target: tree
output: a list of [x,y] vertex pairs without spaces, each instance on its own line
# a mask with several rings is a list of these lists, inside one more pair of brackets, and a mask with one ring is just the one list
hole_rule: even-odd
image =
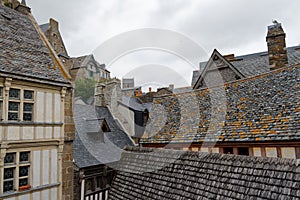
[[89,97],[94,96],[94,93],[96,82],[94,79],[88,78],[80,78],[82,79],[77,79],[75,82],[75,96],[77,97],[81,96],[84,101],[88,100]]

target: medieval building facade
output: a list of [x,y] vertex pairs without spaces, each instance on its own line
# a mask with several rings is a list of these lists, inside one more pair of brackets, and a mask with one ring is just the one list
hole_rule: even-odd
[[0,199],[17,199],[21,200],[32,199],[73,199],[73,143],[74,135],[73,110],[72,103],[73,97],[71,77],[49,42],[37,24],[30,12],[30,8],[26,6],[26,2],[10,1],[0,1],[0,47],[1,51],[0,60],[0,115],[1,119],[0,126]]

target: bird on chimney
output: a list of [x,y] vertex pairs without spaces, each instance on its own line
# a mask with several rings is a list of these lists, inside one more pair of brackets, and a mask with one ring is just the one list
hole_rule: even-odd
[[274,25],[275,25],[279,24],[277,20],[274,20],[272,21]]

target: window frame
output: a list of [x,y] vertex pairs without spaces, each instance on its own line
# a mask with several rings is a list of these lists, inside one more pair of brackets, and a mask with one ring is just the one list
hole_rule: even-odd
[[[35,91],[32,89],[23,88],[17,87],[11,87],[8,92],[7,105],[7,109],[4,109],[8,112],[6,113],[7,121],[18,121],[33,122],[34,120],[35,99]],[[19,99],[11,98],[10,95],[10,91],[15,89],[18,90],[19,90]],[[9,110],[10,103],[18,103],[19,105],[18,111]],[[18,118],[17,120],[9,118],[9,113],[18,113]],[[31,111],[26,111],[24,110],[25,106],[25,104],[32,104]],[[28,92],[32,92],[32,98],[25,98],[25,93]],[[25,119],[24,115],[26,114],[31,114],[31,120],[23,120]]]
[[[3,194],[16,192],[21,190],[20,187],[25,186],[30,186],[28,188],[32,187],[30,185],[31,179],[30,181],[31,175],[31,157],[32,153],[31,151],[26,149],[21,149],[23,150],[15,151],[10,151],[6,152],[5,159],[8,153],[9,154],[14,154],[14,162],[9,163],[5,163],[5,161],[4,160],[3,175],[3,180],[1,185],[1,189]],[[5,179],[5,170],[8,169],[13,169],[13,176],[14,177]],[[5,182],[7,182],[8,181],[13,181],[13,188],[14,189],[5,191]],[[20,173],[20,169],[24,167],[28,167],[26,176],[21,176]],[[28,153],[27,161],[21,161],[21,153]],[[25,185],[20,185],[21,179],[27,179],[27,184]]]

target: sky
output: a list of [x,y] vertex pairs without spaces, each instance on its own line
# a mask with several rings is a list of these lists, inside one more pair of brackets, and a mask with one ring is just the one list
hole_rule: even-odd
[[223,55],[230,54],[241,55],[263,51],[267,50],[266,40],[267,26],[272,24],[272,20],[276,20],[281,23],[287,35],[286,42],[288,46],[295,46],[300,44],[299,11],[300,1],[292,0],[196,0],[65,0],[27,0],[27,4],[31,7],[32,13],[39,24],[47,23],[51,17],[59,21],[61,33],[67,49],[70,56],[75,57],[90,54],[94,54],[99,63],[104,63],[111,72],[112,76],[134,78],[136,85],[160,87],[175,83],[175,87],[190,86],[192,71],[198,69],[198,63],[207,60],[215,48]]

